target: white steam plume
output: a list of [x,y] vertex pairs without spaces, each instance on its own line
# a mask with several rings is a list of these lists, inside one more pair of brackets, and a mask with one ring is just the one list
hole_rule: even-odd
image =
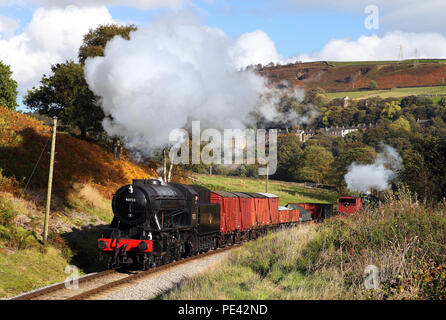
[[234,54],[234,43],[221,30],[200,24],[195,17],[184,13],[163,16],[152,22],[148,26],[131,33],[129,41],[116,36],[106,45],[104,57],[87,58],[85,66],[85,76],[91,90],[100,97],[103,110],[111,119],[104,120],[103,125],[108,134],[113,135],[125,136],[127,147],[140,150],[147,154],[154,148],[168,143],[169,134],[173,129],[186,127],[193,120],[201,120],[201,129],[210,128],[220,129],[229,128],[245,128],[250,114],[261,101],[260,96],[270,90],[266,86],[266,80],[250,70],[238,71],[239,62]]
[[317,107],[311,104],[302,105],[302,103],[305,97],[305,90],[298,88],[291,89],[286,89],[285,93],[288,98],[295,99],[303,107],[298,110],[294,109],[286,112],[280,112],[281,104],[281,99],[284,95],[284,91],[277,89],[269,89],[266,95],[264,94],[262,102],[258,108],[258,112],[269,122],[280,124],[290,127],[297,126],[304,123],[312,123],[319,114],[319,111]]
[[358,164],[354,162],[348,167],[348,172],[344,177],[347,184],[347,188],[351,191],[357,191],[366,193],[370,193],[371,189],[375,189],[379,191],[385,190],[389,188],[390,181],[396,177],[395,171],[402,168],[402,159],[396,150],[390,146],[382,144],[383,151],[377,155],[373,164],[365,165]]

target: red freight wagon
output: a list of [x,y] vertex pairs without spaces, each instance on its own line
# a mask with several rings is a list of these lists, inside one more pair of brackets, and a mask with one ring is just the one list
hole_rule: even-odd
[[279,219],[279,223],[285,223],[290,222],[291,212],[293,210],[280,210],[278,211]]
[[354,213],[359,210],[362,206],[362,202],[361,198],[357,197],[351,197],[345,196],[343,197],[339,197],[337,201],[337,210],[344,213],[350,214]]
[[219,203],[221,207],[221,213],[220,232],[224,233],[228,233],[240,228],[240,210],[238,198],[235,194],[229,192],[223,191],[211,191],[211,204]]
[[323,217],[323,208],[319,204],[309,203],[299,203],[297,204],[301,206],[305,209],[310,212],[311,215],[313,220],[321,220]]
[[229,214],[231,211],[233,206],[233,202],[232,198],[227,196],[226,192],[222,191],[211,191],[211,203],[219,203],[220,205],[220,232],[222,233],[226,233],[230,232],[231,229],[230,224],[230,214]]
[[276,224],[279,223],[278,211],[279,203],[279,197],[273,194],[269,193],[260,193],[268,198],[268,207],[270,219],[270,223],[272,224]]
[[290,212],[290,220],[288,221],[293,222],[299,222],[300,214],[299,210],[293,209],[294,210],[289,210]]
[[255,227],[257,223],[255,213],[255,207],[254,198],[253,198],[246,194],[241,192],[232,192],[238,197],[240,207],[241,215],[241,230],[244,231],[249,230],[251,227]]
[[268,198],[265,196],[261,194],[257,193],[245,193],[253,198],[255,206],[255,211],[257,223],[258,227],[259,226],[269,225],[271,220],[269,216],[268,203]]

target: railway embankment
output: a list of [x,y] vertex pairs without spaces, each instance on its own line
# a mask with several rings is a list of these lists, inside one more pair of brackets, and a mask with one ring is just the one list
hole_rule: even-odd
[[151,178],[154,172],[128,159],[125,155],[118,161],[104,145],[96,142],[83,140],[64,132],[57,133],[56,150],[48,243],[43,246],[42,237],[49,163],[49,140],[51,136],[51,128],[35,118],[0,107],[0,298],[6,298],[27,291],[64,280],[71,275],[64,272],[68,265],[76,265],[80,274],[101,271],[104,267],[97,257],[96,240],[102,226],[110,222],[113,215],[110,204],[111,195],[118,187],[136,178]]

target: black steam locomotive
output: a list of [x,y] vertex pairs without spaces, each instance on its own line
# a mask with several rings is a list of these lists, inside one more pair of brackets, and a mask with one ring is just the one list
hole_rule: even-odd
[[183,257],[206,251],[217,247],[220,228],[220,204],[210,204],[210,190],[196,185],[186,185],[175,183],[163,184],[159,180],[151,179],[149,180],[133,180],[132,184],[121,187],[114,196],[112,202],[114,217],[110,227],[104,230],[102,237],[98,241],[98,248],[109,257],[109,267],[113,268],[126,265],[135,265],[140,268],[145,269],[165,264]]

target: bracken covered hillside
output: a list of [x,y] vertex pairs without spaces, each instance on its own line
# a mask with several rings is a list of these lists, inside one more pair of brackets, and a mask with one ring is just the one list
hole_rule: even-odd
[[[118,160],[102,146],[98,144],[82,140],[62,132],[57,134],[53,186],[54,194],[65,198],[75,183],[88,183],[100,190],[108,199],[118,187],[129,182],[136,178],[148,178],[156,176],[155,172],[150,168],[139,165],[129,160],[125,156]],[[51,128],[39,121],[29,116],[0,107],[0,167],[1,173],[0,190],[16,194],[25,187],[29,179],[28,189],[46,189],[49,165],[49,154],[51,142]],[[29,178],[41,154],[42,156],[30,181]],[[41,152],[46,145],[45,152]]]
[[446,65],[445,60],[405,60],[407,61],[369,62],[322,62],[300,63],[279,66],[265,67],[257,71],[260,74],[267,77],[273,84],[278,84],[285,81],[292,85],[307,88],[321,87],[328,92],[353,91],[368,88],[372,80],[377,82],[377,89],[387,89],[401,87],[434,86],[445,85]]
[[[42,239],[46,192],[48,175],[51,128],[31,117],[0,107],[0,298],[8,297],[52,283],[62,281],[66,278],[65,267],[70,264],[78,267],[81,274],[103,270],[104,262],[99,261],[96,240],[101,234],[102,226],[111,222],[113,215],[111,208],[111,196],[119,187],[130,182],[136,178],[147,178],[156,177],[155,172],[150,168],[134,163],[124,156],[120,160],[116,160],[111,152],[107,152],[107,147],[94,142],[88,142],[62,132],[57,134],[53,187],[49,225],[48,243],[44,245]],[[35,168],[40,155],[40,160]]]

